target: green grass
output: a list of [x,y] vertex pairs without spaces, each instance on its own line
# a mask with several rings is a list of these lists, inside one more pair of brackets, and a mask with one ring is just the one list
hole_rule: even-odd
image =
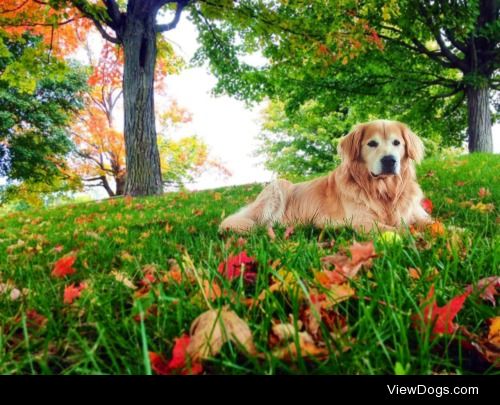
[[[447,160],[426,160],[419,170],[419,180],[426,195],[434,204],[434,215],[446,225],[465,228],[456,248],[447,249],[448,237],[424,236],[429,245],[427,250],[409,234],[404,234],[402,244],[386,244],[374,235],[359,235],[348,229],[316,230],[310,227],[299,227],[288,241],[283,239],[284,229],[276,229],[277,240],[271,241],[265,230],[260,229],[246,236],[245,250],[259,262],[257,283],[253,287],[222,279],[216,270],[220,262],[238,250],[236,237],[230,240],[217,234],[217,227],[222,218],[253,198],[263,186],[253,185],[202,192],[168,194],[159,198],[120,199],[11,213],[0,218],[0,281],[30,290],[25,296],[12,301],[7,293],[0,294],[0,373],[89,374],[139,374],[151,372],[147,351],[155,351],[170,358],[174,339],[189,331],[190,323],[208,308],[197,284],[183,279],[182,283],[156,283],[149,295],[136,300],[133,291],[116,280],[110,273],[114,270],[122,271],[135,283],[142,279],[142,267],[154,263],[161,273],[169,269],[168,261],[173,258],[184,268],[188,254],[201,278],[216,281],[239,296],[256,297],[269,286],[269,278],[283,267],[293,275],[296,288],[268,294],[260,305],[250,308],[237,300],[222,297],[212,304],[216,307],[228,304],[250,326],[257,348],[268,355],[261,358],[243,356],[232,344],[226,344],[219,355],[204,363],[205,373],[258,374],[304,373],[393,374],[397,368],[411,374],[497,372],[493,367],[477,366],[477,360],[467,355],[448,336],[433,340],[414,329],[411,318],[417,311],[433,282],[440,306],[463,291],[466,285],[487,276],[498,275],[498,210],[483,212],[472,209],[467,202],[499,203],[500,156],[476,154]],[[374,240],[378,255],[370,272],[364,271],[352,283],[356,296],[337,305],[336,309],[346,320],[348,327],[341,338],[327,338],[327,345],[351,348],[342,354],[332,353],[326,360],[302,359],[287,363],[271,355],[268,340],[272,320],[288,321],[290,313],[297,319],[307,300],[302,296],[314,282],[314,271],[321,268],[320,259],[355,241]],[[484,321],[498,314],[498,310],[475,295],[469,296],[456,321],[475,333],[484,334]],[[54,261],[73,250],[77,254],[76,273],[61,280],[51,276]],[[71,305],[63,304],[63,290],[68,283],[86,280],[89,288]],[[34,328],[26,319],[26,310],[34,309],[49,319],[43,328]],[[440,273],[432,280],[412,280],[408,274],[408,267],[419,267],[426,275],[436,268]],[[318,238],[336,241],[334,248],[325,249],[318,246]],[[478,192],[481,187],[489,188],[491,195],[480,199]],[[269,264],[279,258],[281,265],[274,270]],[[151,305],[156,305],[156,314],[146,315]],[[63,252],[53,251],[60,244]],[[166,233],[167,222],[172,230]]]

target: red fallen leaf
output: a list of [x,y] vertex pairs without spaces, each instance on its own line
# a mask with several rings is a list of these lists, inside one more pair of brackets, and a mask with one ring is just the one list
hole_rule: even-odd
[[75,286],[74,282],[68,286],[65,287],[64,294],[64,303],[67,304],[72,304],[74,300],[80,297],[82,291],[86,288],[86,284],[81,282],[79,286]]
[[153,352],[149,352],[149,357],[153,371],[159,375],[181,374],[182,375],[194,375],[201,374],[203,370],[201,363],[192,363],[189,365],[187,361],[187,348],[190,342],[190,337],[185,334],[179,338],[176,338],[172,354],[172,359],[167,362],[163,356]]
[[425,305],[423,309],[423,319],[419,314],[412,319],[415,321],[420,321],[420,326],[425,325],[433,325],[432,334],[451,334],[458,328],[457,324],[453,323],[453,320],[458,313],[462,308],[466,298],[470,295],[470,292],[466,292],[451,299],[447,304],[440,308],[436,303],[434,295],[434,284],[430,290],[428,295],[423,302]]
[[166,361],[163,356],[153,352],[149,352],[149,358],[151,365],[152,370],[158,375],[166,375],[170,374],[170,370]]
[[52,272],[52,276],[60,278],[64,277],[64,276],[73,274],[77,271],[72,267],[76,260],[76,256],[67,256],[58,260],[55,264]]
[[40,328],[44,327],[48,321],[46,317],[38,313],[36,310],[31,309],[26,311],[26,317],[28,321],[27,323],[28,327],[33,326]]
[[431,214],[433,210],[433,205],[431,200],[426,198],[421,200],[421,205],[428,214]]
[[254,257],[249,257],[246,252],[247,251],[242,251],[237,255],[233,255],[228,258],[225,262],[220,263],[218,268],[218,272],[230,280],[240,277],[243,272],[243,279],[248,283],[254,283],[256,280],[256,267],[257,263]]
[[491,195],[491,191],[487,188],[481,187],[478,192],[478,196],[482,198],[486,197]]
[[497,289],[500,288],[500,277],[496,276],[488,277],[482,279],[475,285],[468,285],[466,288],[466,292],[480,291],[480,297],[485,300],[491,302],[493,306],[496,306],[496,300],[495,298],[498,293]]
[[152,273],[146,272],[143,279],[140,281],[139,282],[140,285],[146,287],[144,286],[149,286],[149,285],[154,283],[156,280],[155,276]]

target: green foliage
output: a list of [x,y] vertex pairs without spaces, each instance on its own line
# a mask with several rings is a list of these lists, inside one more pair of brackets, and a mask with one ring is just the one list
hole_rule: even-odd
[[[463,44],[483,40],[485,49],[500,38],[497,21],[481,25],[478,19],[480,2],[434,2],[374,0],[361,3],[354,1],[276,1],[265,2],[242,1],[228,8],[216,2],[194,8],[193,19],[200,32],[199,40],[202,45],[195,58],[196,63],[208,62],[219,80],[214,92],[223,92],[250,101],[261,100],[266,97],[282,103],[289,120],[297,122],[312,101],[318,114],[316,120],[324,119],[323,128],[331,127],[333,116],[337,121],[335,128],[348,128],[351,123],[377,118],[396,119],[406,122],[422,137],[445,146],[460,146],[465,139],[467,126],[466,86],[490,86],[493,100],[498,96],[495,89],[499,87],[498,49],[478,54],[482,61],[476,66],[465,66],[472,54],[463,55]],[[452,48],[451,63],[435,37],[443,31],[460,48]],[[257,65],[250,64],[246,55],[260,51],[268,63]],[[333,130],[331,138],[341,136],[341,132]],[[291,131],[288,136],[298,136],[301,143],[301,136]]]
[[41,187],[61,185],[61,180],[65,178],[64,171],[64,158],[71,148],[67,127],[74,113],[82,106],[82,92],[86,86],[86,76],[84,71],[76,66],[67,65],[49,56],[39,37],[33,36],[27,33],[19,38],[12,38],[0,32],[0,37],[8,52],[3,52],[0,61],[0,145],[3,145],[0,155],[0,175],[6,176],[9,181],[8,196],[23,182],[42,183]]
[[164,183],[168,186],[180,187],[192,181],[196,175],[200,173],[207,160],[208,148],[206,144],[196,136],[187,136],[176,140],[159,137],[158,143],[161,159],[162,176]]

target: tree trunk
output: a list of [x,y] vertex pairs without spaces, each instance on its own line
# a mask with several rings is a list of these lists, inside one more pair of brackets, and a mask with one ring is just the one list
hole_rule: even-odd
[[469,85],[466,90],[468,113],[468,146],[469,152],[493,152],[492,133],[492,128],[491,117],[489,107],[489,91],[488,87],[481,87],[477,88]]
[[125,189],[125,195],[153,195],[162,193],[162,181],[154,112],[154,73],[156,57],[156,51],[155,15],[128,13],[125,28],[123,33],[124,65],[123,90],[124,96],[126,164],[127,170]]
[[119,176],[115,176],[116,190],[115,194],[118,196],[124,195],[125,191],[125,177],[127,176],[121,175],[117,175]]

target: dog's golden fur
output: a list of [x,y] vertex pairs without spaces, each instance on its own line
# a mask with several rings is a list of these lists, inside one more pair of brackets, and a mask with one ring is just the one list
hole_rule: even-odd
[[[403,225],[430,223],[431,219],[421,206],[422,192],[416,180],[414,162],[418,163],[423,158],[423,145],[419,138],[404,124],[394,121],[379,121],[357,125],[339,144],[339,153],[342,159],[340,166],[328,175],[311,181],[295,184],[285,180],[278,180],[265,187],[256,200],[222,222],[220,229],[230,229],[241,232],[246,231],[257,225],[269,226],[275,223],[286,225],[311,223],[318,227],[350,225],[357,229],[368,231],[375,228],[386,230],[399,228]],[[381,164],[377,161],[390,150],[397,156],[398,173],[389,175],[380,174],[374,175],[371,168]],[[366,143],[375,139],[380,143],[380,147],[371,147]]]

